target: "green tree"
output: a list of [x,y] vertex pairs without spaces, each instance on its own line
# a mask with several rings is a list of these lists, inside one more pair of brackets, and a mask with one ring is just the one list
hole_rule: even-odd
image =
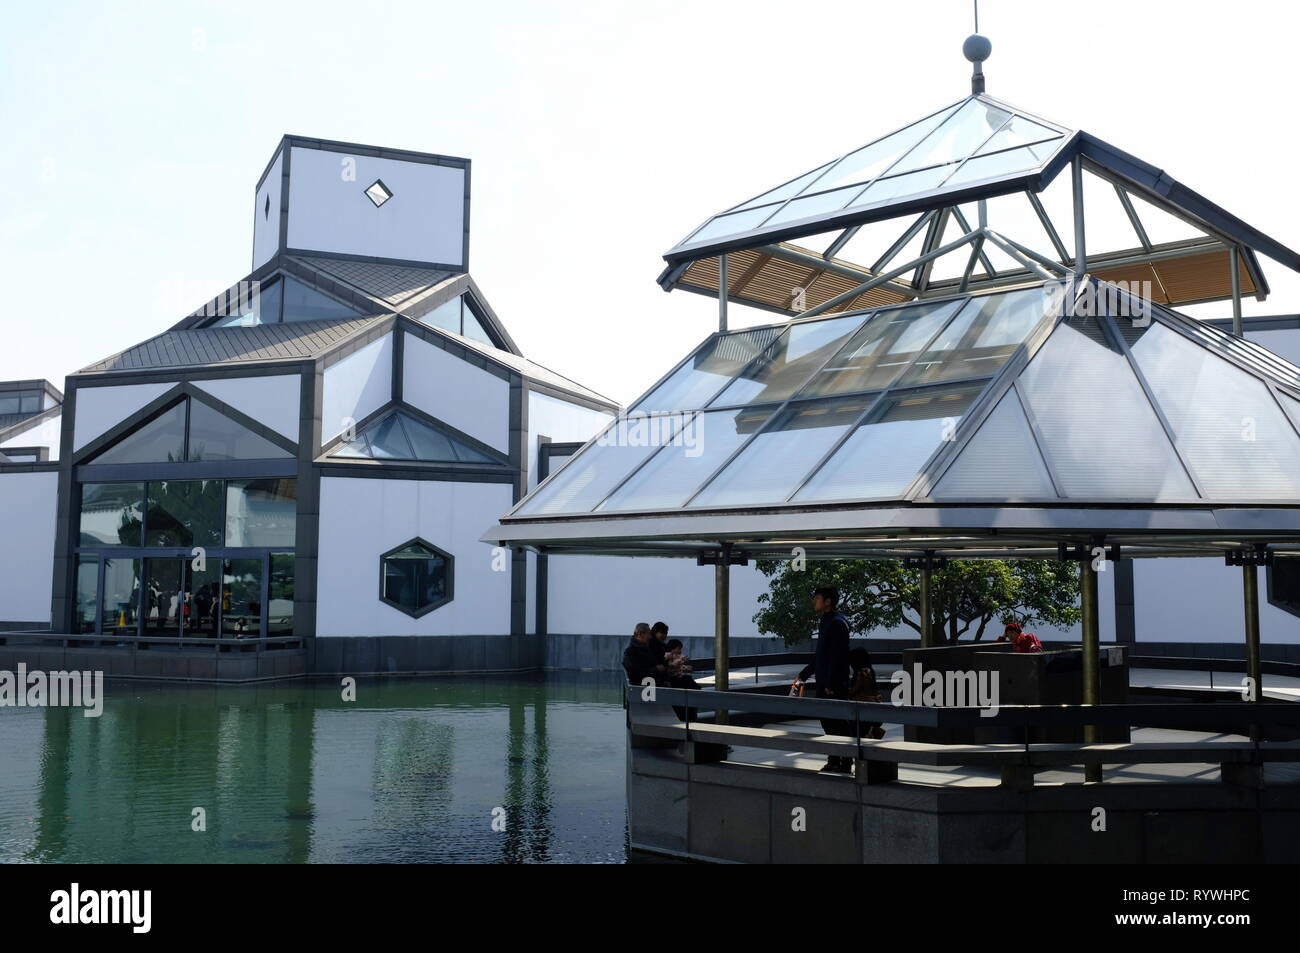
[[[920,569],[907,568],[899,560],[809,560],[803,570],[795,570],[790,560],[759,560],[756,565],[769,579],[769,591],[759,596],[760,609],[753,618],[760,632],[782,637],[788,645],[803,641],[815,633],[816,619],[811,606],[811,592],[818,586],[836,586],[840,592],[840,606],[853,632],[859,634],[906,625],[920,634]],[[991,621],[1016,621],[1024,625],[1047,624],[1058,628],[1071,626],[1080,619],[1078,567],[1075,563],[1027,560],[949,560],[944,568],[932,570],[931,597],[937,641],[955,642],[973,630],[972,641],[982,640]],[[1001,635],[1001,624],[993,634]]]

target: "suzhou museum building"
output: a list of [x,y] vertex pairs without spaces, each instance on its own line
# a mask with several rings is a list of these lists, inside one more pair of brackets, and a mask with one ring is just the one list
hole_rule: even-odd
[[[247,679],[320,672],[504,671],[543,667],[613,668],[633,623],[667,617],[678,635],[751,639],[761,556],[1078,559],[1085,584],[1085,623],[1058,637],[1300,661],[1300,318],[1241,318],[1241,299],[1268,295],[1265,265],[1300,271],[1300,255],[1138,156],[984,92],[982,44],[971,38],[972,93],[705,220],[666,253],[659,285],[718,299],[718,326],[627,410],[524,356],[470,273],[469,160],[286,136],[255,186],[252,271],[170,328],[68,376],[61,392],[42,381],[0,385],[19,395],[0,435],[0,507],[11,542],[0,556],[0,658],[72,662],[77,652],[99,653],[111,675]],[[1196,320],[1180,308],[1221,301],[1222,320]],[[752,307],[772,321],[733,330],[729,323]]]

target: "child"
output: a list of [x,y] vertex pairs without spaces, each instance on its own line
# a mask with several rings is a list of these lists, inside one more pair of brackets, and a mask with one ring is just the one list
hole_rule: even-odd
[[[851,650],[849,654],[850,665],[853,673],[848,696],[849,700],[863,702],[879,702],[883,700],[878,688],[869,652],[864,648],[859,647]],[[883,739],[885,732],[880,722],[874,723],[860,723],[860,736],[876,740]]]

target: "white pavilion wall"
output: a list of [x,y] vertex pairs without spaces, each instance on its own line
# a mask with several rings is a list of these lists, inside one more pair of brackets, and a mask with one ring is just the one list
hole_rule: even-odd
[[17,472],[0,474],[0,522],[8,542],[0,548],[0,623],[32,623],[47,624],[50,620],[58,481],[57,472]]
[[[1223,559],[1147,559],[1135,561],[1135,597],[1136,639],[1139,645],[1144,642],[1176,642],[1244,644],[1244,615],[1241,568],[1226,566]],[[1300,644],[1300,619],[1267,603],[1266,569],[1259,569],[1261,643]]]

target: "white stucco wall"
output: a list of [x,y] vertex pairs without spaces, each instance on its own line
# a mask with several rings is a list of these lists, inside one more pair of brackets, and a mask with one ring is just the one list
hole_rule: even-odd
[[[510,631],[510,571],[498,572],[492,570],[492,549],[478,539],[511,504],[511,487],[506,484],[463,483],[327,477],[321,481],[317,635],[322,636],[436,635],[508,635]],[[451,602],[417,619],[379,601],[381,555],[418,536],[455,557],[454,597]]]
[[[465,171],[458,168],[293,146],[290,159],[288,248],[457,265],[463,264]],[[393,196],[377,208],[364,192],[377,179],[381,179]]]
[[505,453],[509,453],[509,383],[500,378],[410,334],[405,334],[403,345],[403,401]]
[[[1135,609],[1137,641],[1220,642],[1239,644],[1244,643],[1244,615],[1241,567],[1227,567],[1221,559],[1146,559],[1135,561]],[[1261,642],[1294,644],[1300,641],[1300,619],[1267,603],[1266,570],[1259,568]]]
[[249,377],[194,381],[195,386],[295,442],[299,437],[300,374],[257,377]]
[[325,370],[322,403],[322,441],[328,441],[346,429],[348,417],[356,424],[389,401],[392,395],[393,340],[392,333],[368,344]]
[[[254,243],[252,269],[256,269],[276,254],[279,247],[279,235],[283,162],[283,151],[277,155],[255,195],[254,214]],[[266,211],[268,199],[270,208]]]
[[0,621],[49,623],[50,618],[58,475],[54,472],[0,474],[0,524],[9,543],[0,547]]
[[59,457],[62,425],[62,415],[60,414],[39,423],[32,427],[9,437],[0,444],[0,451],[7,447],[45,447],[49,449],[49,461],[57,461]]

